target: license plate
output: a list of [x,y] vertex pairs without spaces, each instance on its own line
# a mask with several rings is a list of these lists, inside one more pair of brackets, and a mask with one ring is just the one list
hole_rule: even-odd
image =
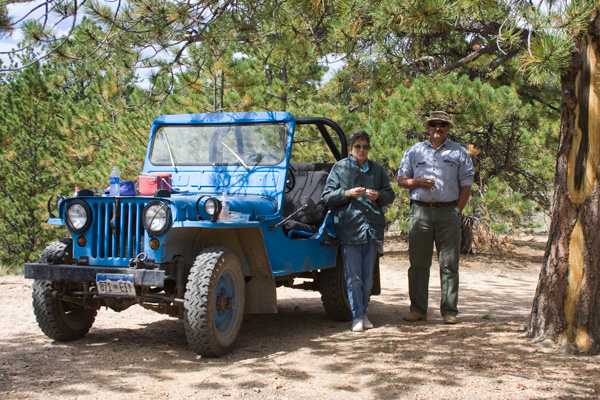
[[127,274],[102,274],[98,273],[96,277],[98,291],[100,295],[109,296],[130,297],[134,297],[136,294],[133,282],[133,275]]

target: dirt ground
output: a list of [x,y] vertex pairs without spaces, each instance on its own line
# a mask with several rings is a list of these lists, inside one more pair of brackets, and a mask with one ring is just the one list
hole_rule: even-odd
[[527,341],[525,330],[543,256],[544,237],[521,237],[506,255],[473,255],[462,258],[459,325],[443,325],[439,313],[439,276],[435,263],[432,269],[429,321],[409,324],[400,317],[408,311],[406,246],[401,240],[386,244],[386,255],[382,260],[382,294],[372,298],[368,316],[376,327],[361,334],[349,332],[350,324],[331,321],[323,310],[318,293],[278,288],[279,315],[247,315],[234,350],[220,359],[202,359],[188,349],[182,322],[135,306],[121,313],[101,309],[94,326],[86,337],[76,342],[60,343],[49,340],[39,331],[32,312],[29,281],[17,276],[0,277],[0,394],[9,399],[283,399],[593,399],[600,398],[600,357],[581,356],[542,351]]

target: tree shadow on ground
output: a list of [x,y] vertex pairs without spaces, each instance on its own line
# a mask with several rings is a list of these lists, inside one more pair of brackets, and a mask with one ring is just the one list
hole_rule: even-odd
[[[556,353],[541,354],[528,342],[524,331],[528,318],[536,275],[492,274],[469,269],[462,274],[472,274],[461,287],[460,325],[444,325],[436,308],[439,303],[439,276],[432,270],[428,322],[406,323],[400,316],[409,310],[405,279],[391,279],[392,273],[406,277],[406,268],[401,262],[383,266],[384,282],[381,296],[373,297],[368,314],[377,327],[361,334],[349,333],[350,323],[332,321],[323,310],[317,293],[306,293],[298,297],[293,289],[285,289],[279,303],[279,315],[247,315],[233,351],[222,358],[208,359],[197,357],[188,347],[181,320],[159,316],[145,323],[135,323],[139,307],[117,314],[107,310],[108,318],[122,318],[123,328],[104,328],[100,322],[84,339],[68,343],[51,342],[32,327],[2,340],[0,380],[2,391],[16,398],[26,398],[29,393],[50,393],[57,397],[92,396],[99,387],[108,395],[119,394],[121,398],[151,397],[158,387],[168,391],[169,385],[181,384],[180,376],[187,376],[186,382],[197,394],[218,393],[225,397],[254,391],[257,396],[275,393],[283,385],[313,385],[319,381],[321,392],[356,395],[366,386],[373,397],[385,399],[400,398],[424,387],[440,390],[449,399],[460,388],[477,389],[472,381],[485,381],[500,393],[508,387],[534,389],[535,396],[526,393],[523,398],[557,398],[554,385],[562,380],[561,395],[565,398],[589,398],[600,386],[597,359]],[[139,384],[151,380],[151,385]]]

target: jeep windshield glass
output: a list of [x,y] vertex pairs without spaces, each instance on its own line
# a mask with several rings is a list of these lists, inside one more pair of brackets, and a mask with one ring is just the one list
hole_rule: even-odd
[[242,165],[246,167],[260,165],[277,165],[284,159],[289,132],[288,125],[284,123],[270,124],[254,124],[243,125],[170,125],[162,126],[155,132],[151,149],[150,160],[153,165],[170,165],[174,166],[191,165]]

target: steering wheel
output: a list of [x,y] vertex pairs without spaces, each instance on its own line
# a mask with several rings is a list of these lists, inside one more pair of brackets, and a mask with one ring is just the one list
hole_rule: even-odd
[[253,153],[244,158],[246,159],[246,163],[247,162],[255,165],[261,163],[265,157],[262,153]]
[[291,165],[288,168],[287,172],[287,176],[285,186],[285,193],[288,193],[295,187],[296,181],[294,170]]

